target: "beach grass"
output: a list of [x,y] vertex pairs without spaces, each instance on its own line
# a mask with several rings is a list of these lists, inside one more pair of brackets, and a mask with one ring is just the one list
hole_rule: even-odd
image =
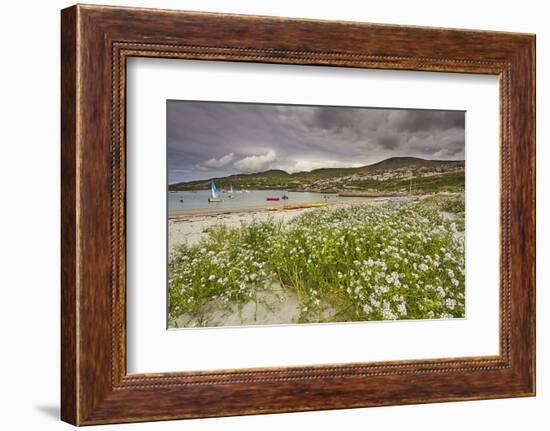
[[229,307],[259,300],[259,293],[268,291],[276,286],[283,302],[285,293],[298,300],[298,313],[293,323],[339,322],[415,319],[460,318],[465,316],[464,225],[464,197],[449,195],[428,198],[415,202],[379,205],[361,204],[344,207],[320,209],[302,214],[289,221],[257,220],[235,227],[218,224],[208,229],[198,243],[191,245],[185,243],[175,247],[170,256],[168,266],[169,302],[169,321],[172,327],[181,315],[190,316],[194,326],[211,326],[206,311],[213,304]]

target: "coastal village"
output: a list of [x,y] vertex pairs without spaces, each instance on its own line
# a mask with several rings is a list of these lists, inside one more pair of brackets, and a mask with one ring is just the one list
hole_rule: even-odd
[[[391,169],[377,169],[370,172],[364,172],[338,177],[318,179],[308,186],[304,191],[322,191],[327,192],[331,191],[335,192],[361,190],[369,192],[377,192],[384,181],[404,181],[403,185],[399,191],[404,192],[410,191],[410,187],[419,179],[432,177],[439,178],[447,174],[456,173],[464,173],[464,162],[459,162],[444,164],[437,166],[406,166],[401,168]],[[364,184],[375,183],[370,187],[365,188]],[[409,188],[405,181],[409,181]]]
[[409,194],[413,191],[417,194],[427,194],[445,192],[464,192],[465,163],[461,160],[455,161],[429,160],[411,157],[394,157],[371,165],[352,168],[332,168],[320,169],[307,172],[288,173],[282,170],[272,170],[250,174],[234,174],[226,177],[172,184],[168,186],[171,192],[182,191],[202,190],[210,188],[210,181],[214,180],[220,190],[229,190],[232,186],[237,190],[283,190],[301,192],[316,192],[325,193],[382,195],[391,196]]

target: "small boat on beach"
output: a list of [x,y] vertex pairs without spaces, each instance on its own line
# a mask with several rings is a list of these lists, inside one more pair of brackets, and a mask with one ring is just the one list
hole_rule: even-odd
[[326,203],[305,203],[303,204],[291,204],[285,205],[278,207],[270,207],[266,208],[268,212],[269,211],[291,210],[297,209],[318,208],[322,208],[328,206],[328,204]]
[[210,187],[211,193],[211,197],[207,199],[209,203],[220,203],[224,201],[220,198],[220,194],[214,182],[214,180],[211,180]]
[[286,210],[294,209],[311,208],[320,208],[325,207],[329,204],[325,203],[305,203],[303,204],[292,204],[284,205],[282,208]]

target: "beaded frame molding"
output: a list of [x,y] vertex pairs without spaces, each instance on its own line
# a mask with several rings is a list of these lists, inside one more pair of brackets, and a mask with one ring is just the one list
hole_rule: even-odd
[[[62,10],[61,43],[61,96],[62,232],[61,419],[79,425],[359,407],[535,395],[535,35],[386,25],[82,5]],[[491,74],[500,76],[500,146],[501,152],[500,223],[500,348],[497,356],[234,370],[143,374],[126,374],[126,260],[125,221],[126,175],[126,58],[135,56],[164,58],[335,66],[361,68]]]

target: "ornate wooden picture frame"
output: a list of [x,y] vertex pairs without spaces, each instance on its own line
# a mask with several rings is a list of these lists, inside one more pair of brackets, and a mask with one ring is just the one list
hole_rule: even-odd
[[[61,419],[79,425],[360,407],[525,396],[535,395],[535,35],[414,27],[110,7],[77,5],[62,11],[61,45],[62,197],[62,236]],[[500,355],[494,356],[237,370],[143,374],[126,373],[126,263],[125,259],[126,123],[126,60],[133,56],[146,57],[303,65],[325,65],[358,68],[469,73],[498,75],[500,84],[501,213],[500,226]]]

